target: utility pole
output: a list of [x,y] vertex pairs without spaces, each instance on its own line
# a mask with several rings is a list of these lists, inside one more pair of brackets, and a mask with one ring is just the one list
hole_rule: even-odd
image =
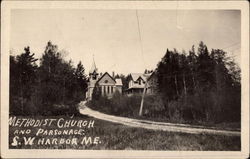
[[139,116],[142,116],[142,112],[143,108],[144,98],[146,93],[147,85],[147,78],[145,83],[143,92],[142,97],[140,108],[139,112]]
[[[141,52],[142,56],[144,62],[144,56],[143,51],[142,40],[140,26],[138,14],[137,8],[136,10],[136,16],[137,20],[138,32],[140,40],[140,41]],[[144,98],[146,91],[147,83],[147,79],[146,79],[144,88],[142,96],[141,104],[139,112],[139,116],[143,115],[142,114],[142,112],[143,106]],[[145,63],[144,64],[145,66]]]

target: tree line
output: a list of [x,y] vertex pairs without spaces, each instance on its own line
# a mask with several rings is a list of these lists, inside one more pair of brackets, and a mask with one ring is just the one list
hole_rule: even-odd
[[240,69],[233,59],[228,56],[226,52],[220,49],[212,49],[209,53],[207,46],[201,41],[196,51],[193,45],[187,54],[184,50],[181,53],[174,49],[172,51],[167,49],[166,53],[157,66],[156,72],[157,74],[159,95],[162,97],[163,103],[163,109],[167,116],[175,116],[190,119],[212,121],[240,121],[241,99],[241,84]]
[[[62,52],[58,51],[58,47],[50,42],[48,42],[46,46],[45,50],[40,59],[36,59],[34,56],[35,54],[30,52],[30,47],[24,47],[24,52],[19,55],[15,56],[10,55],[10,114],[21,115],[52,115],[69,114],[73,114],[77,113],[76,103],[77,103],[85,98],[85,94],[87,87],[87,79],[85,74],[85,70],[81,61],[80,61],[75,69],[71,60],[67,61],[63,59]],[[39,60],[39,66],[37,63]]]
[[[241,81],[240,68],[232,58],[228,56],[226,52],[221,49],[212,49],[210,52],[204,42],[200,42],[196,50],[194,45],[188,52],[184,51],[180,52],[175,49],[171,50],[167,49],[165,54],[158,64],[155,71],[145,69],[144,74],[155,72],[157,79],[157,93],[153,95],[146,95],[144,99],[143,118],[164,121],[186,123],[200,123],[200,122],[208,124],[234,122],[239,123],[241,116]],[[132,97],[114,95],[112,99],[106,99],[100,95],[100,91],[96,87],[93,92],[93,101],[89,104],[92,108],[109,114],[125,116],[135,118],[142,118],[138,116],[138,112],[141,100],[141,97],[136,96]],[[128,76],[120,75],[123,83],[123,92],[128,88]]]
[[[222,122],[226,121],[240,121],[241,101],[241,82],[240,69],[233,59],[228,56],[226,52],[220,49],[213,49],[209,51],[206,45],[201,41],[196,50],[194,46],[187,52],[183,51],[179,53],[176,49],[170,50],[168,49],[163,57],[159,62],[155,71],[157,78],[157,84],[158,92],[154,97],[150,97],[145,100],[144,116],[155,117],[180,120],[188,120]],[[29,47],[24,47],[24,52],[16,56],[10,56],[10,114],[21,115],[47,115],[74,114],[78,112],[76,107],[77,103],[84,99],[87,88],[87,79],[83,65],[80,61],[75,69],[71,60],[67,61],[63,58],[62,52],[58,51],[58,47],[50,42],[48,42],[40,59],[36,59],[33,52],[32,54]],[[116,76],[122,79],[124,92],[128,87],[128,81],[127,76],[121,74]],[[145,70],[145,73],[152,73],[152,70]],[[132,113],[135,108],[131,108]],[[92,95],[95,99],[96,94]]]

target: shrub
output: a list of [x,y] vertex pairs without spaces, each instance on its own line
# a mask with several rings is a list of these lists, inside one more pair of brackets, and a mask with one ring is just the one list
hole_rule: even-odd
[[[240,101],[240,95],[237,101],[235,101],[235,97],[239,92],[230,92],[221,94],[211,91],[206,92],[198,92],[194,94],[181,94],[177,100],[173,100],[169,101],[163,96],[159,95],[146,95],[144,99],[143,112],[143,117],[138,116],[142,97],[140,95],[136,95],[130,96],[122,95],[118,92],[114,94],[113,98],[109,99],[103,96],[98,100],[92,100],[89,105],[93,109],[109,114],[134,118],[139,118],[150,119],[160,121],[165,121],[181,123],[203,123],[212,124],[226,122],[236,122],[240,121],[240,112],[237,106]],[[234,98],[231,97],[234,96]]]

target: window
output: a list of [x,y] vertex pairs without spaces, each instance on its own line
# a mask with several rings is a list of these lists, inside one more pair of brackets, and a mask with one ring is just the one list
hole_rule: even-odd
[[108,88],[107,92],[109,95],[110,89],[110,88],[111,87],[107,86]]
[[137,81],[139,82],[139,85],[141,85],[141,80]]
[[108,80],[103,81],[106,83],[108,83]]
[[113,93],[113,86],[111,86],[111,93]]

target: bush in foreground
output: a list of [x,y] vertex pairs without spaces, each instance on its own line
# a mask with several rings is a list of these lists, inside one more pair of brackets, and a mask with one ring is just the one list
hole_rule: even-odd
[[[159,121],[196,124],[209,125],[211,126],[220,123],[239,123],[235,125],[240,128],[239,119],[239,114],[231,108],[224,109],[218,107],[216,102],[217,100],[212,92],[208,93],[199,94],[186,96],[182,95],[178,100],[174,100],[166,102],[162,96],[158,95],[146,95],[144,100],[143,111],[143,115],[139,117],[139,111],[142,97],[140,95],[128,96],[124,95],[116,94],[110,99],[102,95],[98,100],[91,100],[88,104],[91,108],[107,114],[135,118]],[[220,115],[226,112],[234,116],[233,118],[228,115]]]

